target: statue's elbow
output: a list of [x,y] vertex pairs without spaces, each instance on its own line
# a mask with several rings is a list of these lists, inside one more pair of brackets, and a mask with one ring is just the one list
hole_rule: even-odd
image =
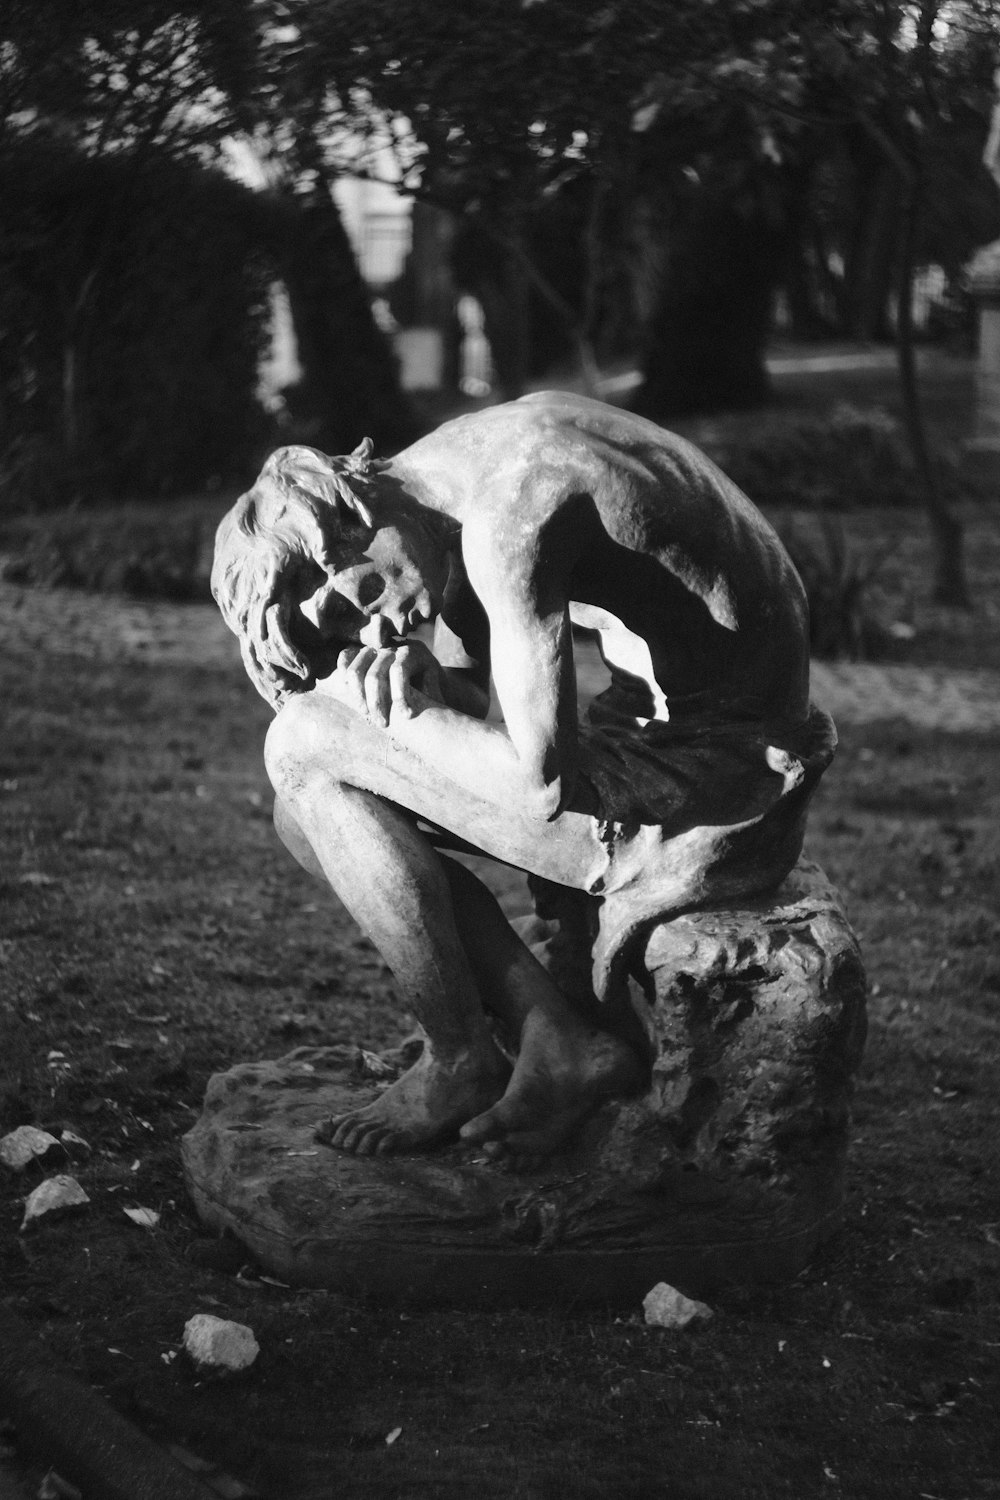
[[557,818],[565,808],[564,784],[561,777],[550,781],[537,781],[529,789],[527,795],[528,810],[533,819],[540,822],[550,822]]
[[550,822],[559,817],[569,804],[576,781],[575,756],[552,743],[548,743],[531,754],[520,756],[521,783],[528,814],[537,821]]

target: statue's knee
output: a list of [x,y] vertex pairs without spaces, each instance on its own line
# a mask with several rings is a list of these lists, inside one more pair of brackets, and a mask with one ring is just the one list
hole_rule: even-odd
[[289,699],[270,725],[265,742],[264,756],[266,770],[276,793],[281,797],[292,798],[321,769],[328,772],[336,762],[336,736],[321,709],[309,694]]

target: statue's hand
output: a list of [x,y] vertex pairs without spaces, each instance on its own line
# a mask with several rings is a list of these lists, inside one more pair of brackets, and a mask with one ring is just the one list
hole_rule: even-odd
[[339,656],[336,671],[324,682],[324,689],[378,728],[388,728],[394,719],[409,719],[430,701],[444,702],[441,667],[425,643],[415,641],[404,644],[376,649],[367,646],[346,648]]
[[415,639],[395,648],[389,674],[392,711],[408,718],[427,700],[442,703],[447,702],[444,684],[444,671],[430,648],[421,640]]

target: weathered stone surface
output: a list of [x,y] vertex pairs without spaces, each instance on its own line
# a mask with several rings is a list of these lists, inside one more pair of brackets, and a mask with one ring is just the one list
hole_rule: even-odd
[[372,1097],[340,1049],[300,1049],[278,1062],[244,1065],[212,1078],[202,1118],[183,1141],[184,1169],[200,1215],[213,1227],[234,1233],[272,1273],[292,1282],[371,1290],[387,1297],[448,1302],[556,1298],[634,1305],[654,1282],[665,1280],[704,1295],[722,1283],[776,1280],[796,1274],[839,1222],[851,1076],[864,1042],[864,980],[856,944],[837,897],[816,866],[800,866],[768,902],[687,916],[654,929],[646,942],[640,971],[644,1022],[654,1056],[650,1089],[634,1100],[606,1104],[582,1129],[578,1140],[540,1171],[521,1174],[461,1143],[419,1156],[359,1157],[320,1146],[313,1137],[318,1123]]
[[780,1218],[783,1204],[801,1204],[804,1196],[826,1201],[830,1184],[839,1182],[846,1143],[851,1083],[866,1039],[865,979],[856,940],[836,893],[817,866],[802,862],[772,897],[731,910],[695,912],[656,927],[646,943],[642,961],[646,1029],[652,1053],[652,1087],[640,1099],[623,1104],[605,1145],[606,1161],[617,1159],[638,1188],[667,1196],[738,1199],[748,1191],[759,1209],[768,1201]]

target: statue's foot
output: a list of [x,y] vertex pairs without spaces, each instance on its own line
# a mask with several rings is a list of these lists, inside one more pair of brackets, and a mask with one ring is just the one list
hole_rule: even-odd
[[316,1140],[358,1155],[371,1156],[425,1149],[456,1133],[461,1126],[499,1098],[510,1074],[510,1067],[497,1051],[496,1057],[474,1057],[469,1052],[447,1061],[439,1060],[426,1044],[420,1058],[370,1104],[324,1122],[316,1131]]
[[461,1139],[474,1144],[487,1143],[524,1162],[533,1164],[568,1144],[582,1121],[609,1098],[626,1096],[641,1087],[647,1073],[635,1051],[620,1039],[591,1027],[573,1012],[556,1017],[536,1006],[525,1020],[517,1060],[507,1089],[500,1100],[461,1128]]

